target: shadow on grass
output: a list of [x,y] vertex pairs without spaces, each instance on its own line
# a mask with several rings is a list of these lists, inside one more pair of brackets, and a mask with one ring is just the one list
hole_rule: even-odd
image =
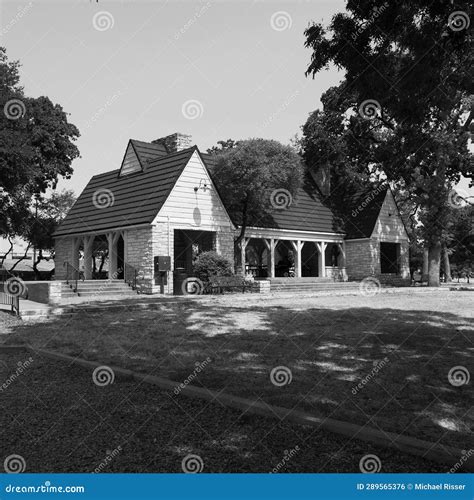
[[[15,325],[7,339],[8,343],[27,343],[43,348],[119,366],[249,398],[262,398],[266,402],[394,432],[465,448],[474,420],[471,385],[453,386],[447,376],[453,367],[463,366],[472,372],[473,334],[466,318],[449,313],[356,307],[342,309],[316,308],[301,310],[256,303],[250,308],[193,301],[189,303],[161,304],[157,310],[130,310],[125,305],[122,311],[91,313],[84,311],[67,318],[59,318],[47,323]],[[283,379],[272,380],[271,373],[275,367],[283,367]]]

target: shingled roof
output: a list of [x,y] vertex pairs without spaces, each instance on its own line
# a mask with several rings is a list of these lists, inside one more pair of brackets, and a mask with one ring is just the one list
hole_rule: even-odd
[[344,207],[341,207],[340,213],[343,220],[346,234],[346,239],[370,238],[374,229],[388,190],[388,186],[383,186],[377,189],[372,189],[360,190],[347,200]]
[[142,146],[147,143],[140,143],[138,147],[143,158],[147,158],[148,163],[146,170],[119,177],[119,169],[94,176],[87,185],[66,217],[55,233],[55,237],[87,232],[96,232],[110,230],[120,227],[151,223],[157,215],[191,156],[197,150],[196,146],[174,153],[153,158],[149,148]]
[[[294,200],[287,209],[276,209],[271,212],[269,218],[257,226],[259,227],[303,231],[331,233],[336,232],[335,220],[332,212],[330,208],[323,204],[320,193],[315,182],[310,175],[306,175],[303,184],[299,189]],[[208,165],[212,166],[215,161],[215,156],[207,154],[201,155]],[[225,198],[222,198],[224,205],[226,204]]]
[[[90,232],[104,232],[117,228],[151,223],[159,212],[193,153],[198,152],[206,166],[212,166],[216,158],[211,155],[200,153],[197,147],[188,148],[176,153],[168,153],[164,145],[160,143],[150,143],[134,140],[129,141],[141,165],[141,169],[131,173],[119,175],[121,168],[94,176],[87,185],[68,214],[55,233],[55,237]],[[275,209],[259,227],[301,231],[331,233],[336,232],[335,220],[331,209],[323,204],[319,191],[313,179],[308,174],[293,203],[283,211]]]

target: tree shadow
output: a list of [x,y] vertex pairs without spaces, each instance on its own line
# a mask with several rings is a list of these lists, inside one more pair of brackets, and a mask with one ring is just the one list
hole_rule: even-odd
[[428,440],[465,448],[474,420],[471,385],[457,385],[450,382],[450,370],[460,366],[472,372],[472,329],[466,318],[451,313],[422,310],[414,311],[392,308],[348,307],[343,309],[315,308],[300,310],[256,302],[250,313],[248,308],[197,300],[189,303],[163,304],[156,310],[125,310],[117,312],[79,313],[75,316],[37,325],[28,323],[12,327],[13,331],[7,338],[8,343],[29,343],[36,346],[168,378],[180,383],[188,383],[253,399],[262,399],[269,403]]

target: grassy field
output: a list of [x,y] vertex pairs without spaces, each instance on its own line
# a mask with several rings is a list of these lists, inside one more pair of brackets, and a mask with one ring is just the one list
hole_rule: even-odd
[[[35,356],[23,373],[0,392],[0,455],[3,459],[12,455],[20,455],[24,460],[27,472],[182,472],[182,461],[189,455],[198,455],[203,472],[359,472],[359,461],[367,455],[376,455],[380,461],[382,472],[447,472],[448,467],[311,428],[247,414],[184,396],[171,397],[154,386],[117,380],[109,386],[99,387],[94,384],[90,370],[48,360]],[[0,381],[8,380],[17,369],[19,361],[24,364],[29,357],[26,353],[0,354]]]
[[[291,297],[269,297],[253,295],[198,298],[190,303],[164,304],[157,311],[129,311],[125,304],[121,312],[82,313],[47,323],[15,325],[4,338],[7,343],[27,342],[36,346],[165,377],[181,383],[191,377],[194,384],[250,398],[261,398],[270,403],[347,421],[466,449],[474,422],[472,384],[455,387],[449,383],[448,373],[454,366],[464,366],[473,374],[473,293],[441,291],[414,295],[384,294],[373,297],[356,296],[299,298]],[[271,382],[271,371],[280,365],[291,375],[291,382],[280,387]],[[203,369],[196,373],[196,366],[205,363]]]

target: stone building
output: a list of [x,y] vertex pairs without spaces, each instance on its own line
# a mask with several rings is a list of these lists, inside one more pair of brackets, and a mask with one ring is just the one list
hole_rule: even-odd
[[173,293],[173,272],[180,267],[191,275],[193,258],[200,252],[213,249],[258,279],[281,279],[289,276],[309,280],[327,279],[356,280],[369,276],[408,278],[408,237],[390,188],[383,188],[373,195],[369,193],[349,201],[355,212],[347,221],[343,230],[337,230],[333,213],[322,203],[319,188],[309,175],[294,200],[282,209],[276,205],[271,217],[258,227],[248,227],[245,238],[237,250],[233,244],[240,230],[231,219],[209,173],[214,158],[199,151],[187,135],[174,134],[151,142],[129,140],[120,169],[93,176],[55,234],[55,280],[65,280],[69,272],[82,268],[86,281],[96,278],[94,254],[101,248],[108,251],[107,275],[109,279],[129,281],[135,275],[139,291],[143,293]]

